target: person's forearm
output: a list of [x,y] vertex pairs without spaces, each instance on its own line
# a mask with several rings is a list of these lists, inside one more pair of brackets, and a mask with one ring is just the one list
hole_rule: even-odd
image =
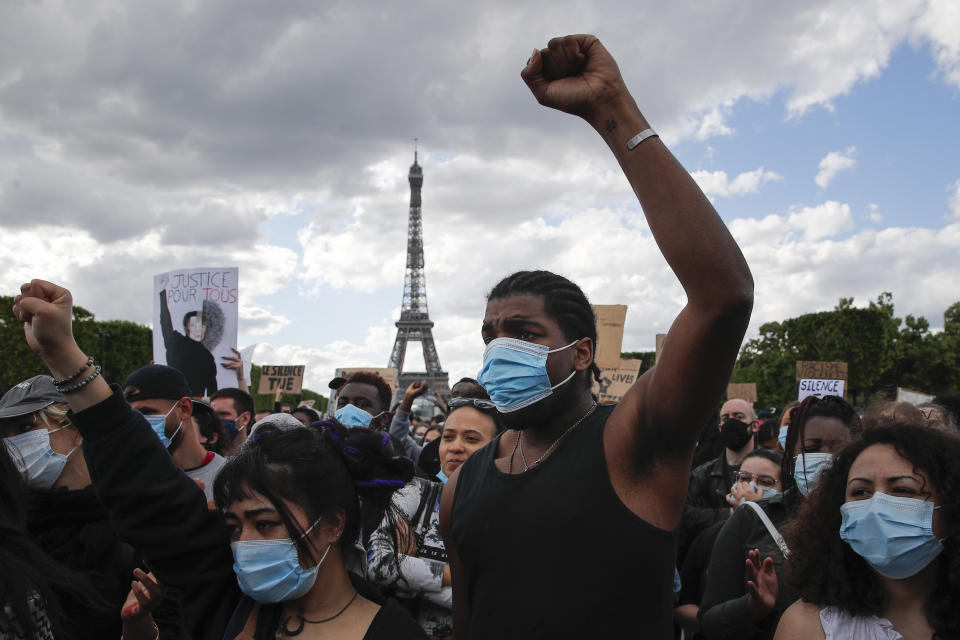
[[[43,359],[52,376],[56,380],[63,380],[77,373],[65,386],[77,385],[95,373],[96,363],[82,368],[88,359],[76,344],[72,343],[61,352],[44,354]],[[104,379],[102,375],[98,375],[81,388],[64,394],[70,407],[73,411],[78,412],[99,403],[109,397],[112,393],[108,383]]]
[[702,308],[740,303],[745,299],[752,299],[753,281],[748,267],[737,245],[711,204],[690,175],[674,157],[658,137],[647,138],[631,151],[625,145],[634,135],[650,127],[631,96],[625,90],[616,101],[599,106],[586,119],[601,135],[614,153],[641,204],[650,228],[661,251],[683,286],[691,305]]

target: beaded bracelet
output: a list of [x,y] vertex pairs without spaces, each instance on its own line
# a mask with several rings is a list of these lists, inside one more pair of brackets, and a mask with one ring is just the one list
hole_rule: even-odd
[[67,383],[75,379],[87,370],[87,368],[94,364],[94,360],[92,356],[87,356],[87,360],[85,364],[76,372],[70,376],[60,380],[53,380],[54,385],[58,387]]
[[101,375],[101,366],[97,365],[93,373],[75,385],[69,387],[65,387],[56,386],[57,390],[62,394],[65,394],[76,391],[84,387],[97,377]]

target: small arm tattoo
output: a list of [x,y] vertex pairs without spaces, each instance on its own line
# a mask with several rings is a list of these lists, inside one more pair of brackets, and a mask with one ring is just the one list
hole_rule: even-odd
[[607,133],[613,132],[618,127],[617,122],[613,119],[608,119],[605,124],[605,129]]

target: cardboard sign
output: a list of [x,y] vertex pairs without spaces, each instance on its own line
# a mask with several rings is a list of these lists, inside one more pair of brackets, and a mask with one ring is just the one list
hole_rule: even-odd
[[803,379],[798,382],[798,394],[797,399],[802,401],[805,397],[814,396],[821,398],[828,396],[835,396],[844,397],[845,389],[845,380],[820,379]]
[[656,334],[656,343],[655,347],[656,353],[656,360],[654,364],[659,363],[663,346],[667,337],[667,334]]
[[597,396],[600,403],[618,403],[637,380],[642,363],[641,359],[621,359],[617,368],[601,369],[601,379],[599,383],[594,381],[592,390]]
[[757,402],[757,387],[756,383],[729,383],[727,389],[727,399],[742,399],[752,404]]
[[260,378],[258,390],[258,394],[273,394],[278,390],[288,394],[299,394],[302,389],[305,365],[262,365],[260,371]]
[[916,406],[924,403],[933,402],[934,396],[902,387],[898,387],[897,392],[897,402],[906,402]]
[[307,407],[313,409],[316,401],[317,400],[311,399],[307,400],[304,400],[299,403],[298,407]]
[[620,358],[625,319],[627,309],[627,305],[592,305],[596,321],[597,333],[598,338],[594,360],[600,369],[617,369],[620,365]]
[[798,382],[797,391],[797,399],[802,401],[805,397],[814,396],[821,398],[828,395],[835,395],[845,398],[846,384],[848,377],[848,367],[847,362],[796,361],[796,378]]
[[238,322],[238,267],[221,268],[200,268],[176,270],[154,276],[153,351],[153,362],[175,368],[184,373],[194,396],[209,396],[219,388],[236,387],[237,381],[235,372],[222,366],[222,357],[235,355],[232,350],[237,346]]
[[796,361],[797,368],[796,379],[813,379],[848,380],[848,367],[847,362]]

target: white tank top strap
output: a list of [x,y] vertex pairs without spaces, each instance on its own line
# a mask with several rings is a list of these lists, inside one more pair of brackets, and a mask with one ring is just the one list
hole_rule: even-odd
[[893,628],[892,623],[885,619],[874,616],[854,616],[839,608],[828,606],[820,610],[820,620],[827,640],[903,640],[903,636]]

